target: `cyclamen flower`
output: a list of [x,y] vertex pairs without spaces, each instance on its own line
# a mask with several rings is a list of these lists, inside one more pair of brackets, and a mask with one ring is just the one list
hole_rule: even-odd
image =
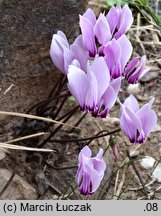
[[81,70],[79,67],[79,63],[77,63],[77,66],[74,65],[70,65],[69,67],[67,76],[68,80],[68,87],[71,93],[74,97],[82,110],[86,112],[88,111],[92,111],[93,116],[98,117],[96,116],[105,117],[114,104],[116,100],[118,92],[120,88],[121,82],[121,78],[119,78],[111,82],[110,81],[110,76],[108,68],[106,63],[103,57],[100,57],[95,59],[92,63],[88,62],[86,71]]
[[91,9],[89,9],[81,16],[80,14],[80,26],[82,34],[84,46],[88,50],[91,57],[95,56],[97,52],[96,42],[96,38],[97,40],[101,46],[103,46],[107,45],[109,41],[113,38],[117,39],[127,32],[127,31],[130,27],[132,24],[133,20],[132,13],[127,4],[122,8],[119,6],[114,7],[114,6],[111,8],[106,16],[105,15],[104,13],[100,13],[100,14],[97,20],[96,17],[94,13]]
[[83,43],[86,49],[89,53],[91,57],[94,57],[96,54],[96,45],[95,40],[94,31],[93,29],[96,22],[96,17],[92,10],[90,9],[88,9],[84,14],[82,17],[80,14],[80,26],[82,34],[83,39]]
[[106,57],[104,57],[109,68],[111,78],[116,78],[122,76],[122,74],[126,65],[130,58],[132,53],[132,46],[130,42],[126,36],[124,35],[122,35],[117,41],[115,38],[110,41],[106,47],[105,45],[103,52],[105,56]]
[[81,68],[84,69],[85,69],[87,62],[87,61],[89,57],[88,52],[84,49],[81,35],[78,36],[72,45],[69,45],[68,41],[65,35],[62,31],[58,31],[56,35],[55,33],[53,36],[51,45],[50,50],[50,55],[55,66],[65,75],[67,74],[69,65],[71,64],[74,59],[77,59],[80,63]]
[[106,165],[102,157],[103,153],[103,149],[100,149],[96,157],[91,157],[91,151],[89,147],[87,146],[85,146],[81,151],[78,158],[79,162],[78,166],[78,170],[76,176],[77,181],[79,188],[80,193],[86,196],[89,195],[90,195],[96,191],[100,185],[101,182],[103,178],[106,167]]
[[133,18],[132,13],[128,6],[129,5],[125,5],[122,9],[120,5],[115,6],[111,7],[111,8],[108,13],[106,17],[110,27],[111,32],[114,38],[117,39],[122,35],[126,33],[131,26],[133,22]]
[[145,55],[141,57],[136,57],[129,62],[129,63],[125,69],[124,73],[125,77],[125,78],[128,82],[132,84],[136,84],[148,71],[149,73],[150,68],[145,66],[146,64],[146,57]]
[[65,35],[62,31],[58,31],[56,35],[55,33],[53,36],[51,45],[50,50],[50,55],[52,59],[53,62],[58,69],[65,74],[66,74],[68,69],[68,65],[71,64],[72,60],[74,60],[74,58],[73,54],[69,48],[69,44]]
[[130,95],[121,106],[120,120],[120,124],[121,128],[126,135],[130,140],[133,143],[143,143],[155,126],[157,122],[157,116],[155,112],[151,108],[152,105],[154,101],[154,98],[152,99],[146,104],[141,108],[139,110],[139,105],[137,101],[133,95]]

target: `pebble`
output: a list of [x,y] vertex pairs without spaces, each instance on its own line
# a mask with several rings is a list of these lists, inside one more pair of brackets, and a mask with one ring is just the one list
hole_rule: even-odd
[[161,183],[161,164],[160,162],[153,172],[151,177],[153,178],[151,179],[158,181],[156,182]]
[[[4,192],[0,197],[1,200],[33,200],[37,199],[37,193],[35,189],[27,182],[21,177],[20,176],[16,174],[11,182],[7,188]],[[0,169],[0,191],[1,191],[9,180],[12,174],[12,173],[10,170],[6,169]]]
[[134,94],[140,92],[140,83],[135,83],[137,84],[129,84],[127,88],[128,93],[130,94]]
[[147,169],[149,169],[153,167],[155,162],[155,159],[154,158],[149,156],[146,156],[140,160],[140,166],[141,164],[142,168]]

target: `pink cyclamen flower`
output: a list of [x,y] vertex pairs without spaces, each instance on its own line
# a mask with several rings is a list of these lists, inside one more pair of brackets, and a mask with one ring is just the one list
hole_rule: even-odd
[[65,35],[62,31],[58,31],[57,34],[54,34],[52,40],[50,50],[50,55],[53,62],[58,69],[59,69],[65,76],[68,70],[68,65],[71,64],[72,60],[74,60],[74,57],[72,52],[69,48],[69,44],[67,39]]
[[122,9],[121,6],[117,5],[115,8],[115,6],[111,7],[111,8],[108,13],[106,17],[109,24],[110,29],[112,34],[115,39],[118,39],[122,35],[126,33],[131,26],[133,22],[133,18],[132,13],[128,5],[125,5]]
[[83,43],[86,49],[89,53],[91,57],[94,57],[96,54],[96,45],[94,31],[94,26],[96,22],[96,17],[92,10],[91,9],[87,9],[87,11],[81,16],[80,14],[79,18],[80,16],[80,22],[79,22],[82,34],[83,39]]
[[[114,6],[110,9],[107,15],[104,14],[106,13],[100,13],[100,14],[97,20],[96,17],[94,13],[91,9],[87,9],[87,11],[82,15],[80,15],[80,22],[79,22],[82,34],[84,46],[85,46],[86,50],[88,50],[91,57],[93,57],[96,55],[97,51],[96,41],[98,41],[101,46],[103,46],[107,45],[112,38],[118,39],[120,37],[124,34],[125,34],[132,24],[133,20],[132,13],[127,4],[122,9],[119,5],[115,7]],[[99,53],[103,53],[100,50]]]
[[121,78],[119,78],[111,82],[110,81],[110,76],[108,68],[106,63],[103,57],[98,57],[100,58],[96,58],[93,62],[88,62],[86,71],[81,70],[79,67],[79,63],[74,62],[74,64],[69,66],[67,77],[68,79],[68,87],[71,93],[74,97],[82,110],[86,112],[88,111],[92,111],[93,116],[98,117],[96,116],[105,117],[114,104],[116,100],[118,92],[120,88],[121,82]]
[[110,41],[104,48],[103,52],[105,56],[105,59],[110,71],[110,74],[111,78],[116,78],[122,76],[122,74],[126,65],[130,58],[132,53],[132,46],[128,38],[124,35],[122,35],[117,41],[115,38]]
[[155,126],[157,122],[157,116],[155,112],[151,108],[152,105],[154,101],[154,98],[149,101],[149,102],[139,109],[139,105],[136,99],[133,95],[130,95],[121,106],[120,119],[120,125],[122,130],[130,140],[133,143],[143,143]]
[[90,195],[96,191],[100,185],[101,182],[103,178],[106,167],[106,165],[102,157],[103,153],[103,149],[100,149],[96,157],[91,157],[91,151],[89,147],[87,146],[85,146],[81,151],[79,154],[78,161],[79,159],[78,170],[76,176],[76,178],[78,185],[80,193],[86,196],[89,195]]
[[67,75],[69,65],[71,64],[74,59],[76,59],[79,61],[80,65],[81,68],[84,69],[86,67],[87,61],[89,57],[88,53],[83,46],[82,36],[80,35],[77,37],[73,44],[69,45],[68,41],[65,35],[62,31],[58,31],[57,34],[54,34],[52,40],[50,50],[50,55],[55,66],[65,75]]
[[124,73],[125,77],[125,78],[129,83],[134,84],[138,82],[148,71],[149,73],[150,68],[144,65],[146,65],[146,57],[145,55],[141,57],[136,57],[130,61],[125,69]]

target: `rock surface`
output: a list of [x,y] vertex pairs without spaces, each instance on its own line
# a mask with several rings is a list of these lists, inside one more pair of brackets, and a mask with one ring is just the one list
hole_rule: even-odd
[[[0,197],[1,200],[23,200],[25,199],[30,200],[34,199],[33,200],[37,198],[37,194],[35,189],[28,183],[22,178],[20,176],[16,175],[15,175],[12,181],[8,187]],[[10,178],[12,174],[12,172],[6,169],[0,169],[0,192],[6,184]]]
[[155,159],[154,158],[149,156],[146,156],[140,160],[140,165],[145,169],[150,169],[154,166],[155,162]]
[[66,33],[71,42],[78,33],[79,25],[78,27],[79,14],[84,12],[87,0],[78,1],[80,0],[42,0],[5,0],[0,6],[0,85],[0,95],[4,93],[13,83],[14,85],[10,91],[2,97],[0,101],[0,110],[11,111],[23,111],[29,108],[34,103],[39,102],[47,96],[57,78],[57,73],[53,70],[55,70],[54,66],[49,56],[49,49],[53,33],[57,33],[57,30],[61,30]]

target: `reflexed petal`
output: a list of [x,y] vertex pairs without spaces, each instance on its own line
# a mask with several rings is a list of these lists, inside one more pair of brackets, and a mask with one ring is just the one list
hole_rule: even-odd
[[112,39],[112,40],[104,49],[105,59],[110,70],[110,72],[112,71],[113,67],[117,64],[121,57],[121,48],[118,42],[114,39]]
[[124,35],[123,35],[117,40],[119,44],[121,47],[122,53],[121,57],[121,61],[122,69],[124,69],[126,65],[132,54],[132,46],[130,42],[126,36]]
[[58,30],[57,32],[57,36],[58,35],[63,39],[64,43],[63,45],[67,47],[69,47],[69,44],[66,36],[62,31]]
[[80,26],[82,33],[83,41],[84,45],[89,52],[90,52],[91,56],[95,56],[96,52],[96,48],[95,39],[93,31],[93,27],[91,22],[86,18],[82,16],[80,16]]
[[93,26],[95,25],[96,21],[96,17],[93,11],[92,11],[89,7],[83,15],[83,17],[84,17],[88,19],[89,19]]
[[84,49],[83,39],[82,35],[79,35],[75,40],[73,44],[73,45],[77,45],[83,49]]
[[74,56],[72,51],[65,47],[64,48],[64,54],[63,52],[64,56],[64,70],[67,75],[68,71],[68,68],[70,64],[71,64],[75,57]]
[[86,94],[89,88],[89,83],[87,75],[80,69],[73,65],[70,65],[69,67],[67,76],[68,80],[68,84],[67,84],[69,89],[71,93],[74,97],[82,109],[84,109]]
[[156,125],[157,121],[157,116],[155,112],[153,112],[155,111],[151,109],[151,104],[152,100],[151,99],[150,104],[145,104],[136,114],[140,119],[142,123],[143,127],[143,131],[144,130],[146,136],[149,135],[149,134],[153,129]]
[[100,113],[102,116],[103,117],[108,114],[109,110],[112,108],[116,101],[119,89],[120,89],[121,83],[121,78],[116,78],[118,79],[113,80],[110,84],[106,90],[104,94],[100,100],[98,104],[98,107],[101,108],[103,104],[105,107],[105,109]]
[[117,95],[119,91],[121,86],[122,77],[120,77],[118,78],[113,80],[110,84],[111,86],[114,90]]
[[131,26],[133,22],[133,18],[132,13],[128,6],[129,5],[125,5],[122,9],[121,13],[120,11],[118,26],[118,30],[114,36],[117,39],[127,32],[127,31]]
[[105,107],[105,110],[106,108],[111,109],[115,103],[117,98],[117,95],[114,90],[111,86],[109,86],[104,94],[102,98],[103,99],[103,103]]
[[133,95],[130,95],[125,101],[123,104],[124,106],[130,108],[128,109],[132,109],[130,110],[134,112],[134,113],[138,111],[139,109],[139,105],[136,99]]
[[104,161],[102,160],[100,160],[96,158],[93,158],[91,159],[93,164],[94,169],[98,172],[100,177],[100,182],[103,178],[106,167],[106,165]]
[[120,119],[120,126],[122,130],[126,135],[127,136],[128,136],[131,142],[135,142],[136,140],[137,129],[133,124],[133,122],[128,115],[124,107],[123,106],[122,113]]
[[81,69],[84,71],[88,70],[87,69],[87,62],[89,57],[88,52],[77,45],[76,44],[72,44],[70,47],[72,52],[73,52],[73,54],[75,58],[76,59],[78,60],[81,66]]
[[82,152],[83,156],[88,157],[90,158],[92,154],[90,148],[87,146],[85,146],[81,151],[81,154]]
[[115,29],[117,25],[119,16],[117,11],[115,7],[114,6],[112,7],[111,8],[108,13],[106,17],[109,24],[110,29],[112,34],[113,34]]
[[60,46],[57,41],[57,36],[55,35],[53,35],[53,38],[51,44],[50,51],[50,55],[52,60],[56,67],[62,71],[63,73],[64,71],[64,63],[63,50]]
[[95,192],[98,188],[99,187],[101,182],[99,173],[95,170],[90,168],[89,166],[88,168],[88,164],[86,164],[86,168],[88,173],[89,173],[91,182],[92,190],[91,189],[91,194]]
[[98,100],[98,87],[96,78],[93,72],[89,70],[87,74],[88,79],[89,83],[89,88],[86,93],[85,104],[87,109],[92,110],[94,109]]
[[101,147],[98,153],[97,152],[96,158],[101,160],[103,155],[103,149]]
[[84,168],[80,167],[79,166],[76,176],[77,183],[79,186],[82,180],[82,176],[83,178],[82,174],[83,176],[83,169]]
[[148,104],[150,107],[150,109],[153,104],[155,100],[155,97],[153,97],[148,103]]
[[108,41],[109,42],[112,36],[111,33],[106,17],[101,13],[94,27],[94,33],[98,40],[101,45],[105,45]]
[[132,121],[133,122],[133,126],[136,128],[140,135],[141,134],[144,138],[145,136],[143,130],[143,126],[141,121],[137,116],[136,114],[131,111],[132,110],[127,107],[125,107],[125,109],[129,117]]
[[108,86],[110,81],[110,77],[109,70],[105,61],[103,57],[98,57],[100,58],[96,58],[90,67],[92,72],[93,72],[95,76],[97,81],[98,91],[98,101],[99,101],[101,97],[104,93]]

